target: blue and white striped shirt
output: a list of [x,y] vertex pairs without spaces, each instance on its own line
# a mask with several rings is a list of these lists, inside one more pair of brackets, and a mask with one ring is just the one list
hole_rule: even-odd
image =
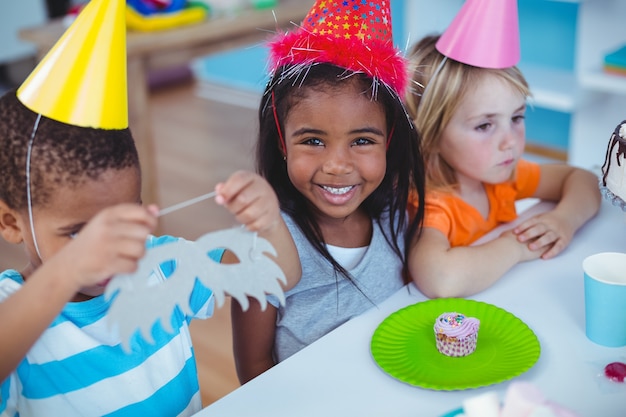
[[[178,307],[171,316],[173,333],[167,333],[158,322],[152,327],[152,341],[146,341],[137,332],[131,341],[131,353],[122,349],[119,337],[107,327],[106,317],[111,301],[101,296],[83,302],[69,303],[34,345],[13,373],[0,385],[0,415],[13,417],[38,416],[116,416],[190,416],[202,408],[194,352],[188,325],[192,318],[206,318],[212,315],[214,302],[211,291],[196,282],[190,300],[194,313],[193,317],[185,316]],[[0,274],[0,303],[24,284],[23,277],[16,270],[8,270]],[[147,243],[148,248],[177,240],[168,236],[158,238],[150,237]],[[173,273],[173,264],[161,264],[163,278]],[[210,252],[211,258],[218,262],[223,253],[222,249]]]

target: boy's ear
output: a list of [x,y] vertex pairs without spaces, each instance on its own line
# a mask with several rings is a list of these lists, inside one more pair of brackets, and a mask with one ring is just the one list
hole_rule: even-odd
[[19,220],[20,216],[16,210],[9,208],[7,204],[2,200],[0,200],[0,234],[7,242],[17,244],[21,243],[23,240],[21,224]]

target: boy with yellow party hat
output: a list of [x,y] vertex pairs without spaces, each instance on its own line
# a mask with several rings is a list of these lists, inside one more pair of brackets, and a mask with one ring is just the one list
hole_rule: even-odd
[[[169,322],[170,333],[156,323],[147,343],[138,332],[132,337],[130,354],[122,350],[120,337],[109,331],[105,318],[111,304],[103,295],[108,279],[117,274],[134,271],[147,248],[170,242],[176,238],[150,236],[157,223],[157,207],[141,207],[141,177],[138,157],[128,126],[126,95],[125,1],[119,0],[92,0],[21,87],[0,97],[0,233],[7,242],[23,244],[29,261],[20,271],[9,269],[0,275],[0,415],[114,416],[119,415],[192,415],[202,407],[188,323],[193,318],[207,318],[213,313],[213,291],[197,284],[190,295],[191,315],[177,308]],[[218,195],[225,206],[252,230],[269,239],[285,259],[298,259],[295,250],[288,252],[290,237],[280,218],[276,198],[268,184],[257,174],[238,172],[221,185]],[[171,263],[160,268],[164,279],[174,267]],[[218,263],[223,251],[219,250],[209,254]],[[241,194],[247,194],[248,202],[242,205]],[[280,245],[284,236],[288,245]]]

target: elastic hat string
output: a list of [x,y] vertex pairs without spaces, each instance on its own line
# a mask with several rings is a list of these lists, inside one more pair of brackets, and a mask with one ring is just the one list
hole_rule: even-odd
[[276,109],[275,98],[275,94],[273,89],[271,92],[272,107],[275,124],[277,129],[279,138],[283,152],[283,153],[286,157],[287,152],[286,149],[286,145],[282,132],[279,122],[277,113]]
[[32,151],[34,140],[38,127],[39,123],[41,119],[41,114],[38,114],[37,118],[34,125],[29,141],[27,150],[26,165],[26,180],[28,213],[32,237],[35,249],[39,258],[43,261],[38,245],[35,232],[33,216],[33,211],[31,183],[31,159]]

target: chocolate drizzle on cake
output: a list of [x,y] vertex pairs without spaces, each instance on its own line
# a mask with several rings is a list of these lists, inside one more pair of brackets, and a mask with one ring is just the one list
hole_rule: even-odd
[[605,186],[607,185],[606,180],[610,167],[611,157],[610,159],[611,153],[617,144],[616,163],[621,167],[621,156],[626,157],[626,138],[621,137],[620,132],[623,125],[626,124],[626,119],[619,124],[618,124],[613,133],[610,140],[605,157],[605,161],[602,167],[602,185]]

